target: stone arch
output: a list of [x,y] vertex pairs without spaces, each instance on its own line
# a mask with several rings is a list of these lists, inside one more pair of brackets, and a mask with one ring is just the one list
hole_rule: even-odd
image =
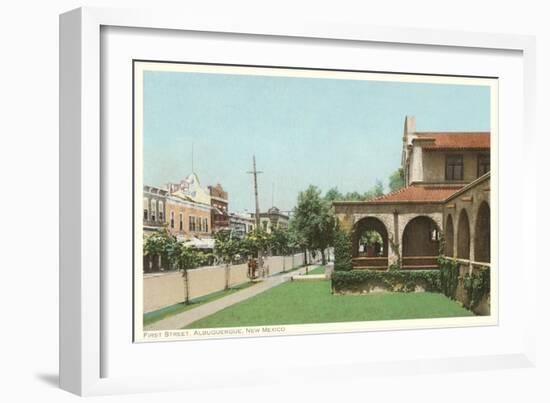
[[474,260],[478,262],[483,262],[490,263],[490,208],[487,202],[483,201],[480,205],[477,212],[474,235]]
[[460,213],[458,223],[457,246],[457,257],[461,259],[470,260],[470,227],[468,215],[466,209],[462,209]]
[[388,248],[389,244],[388,239],[388,230],[385,225],[380,219],[371,216],[367,216],[357,221],[353,227],[352,238],[352,257],[359,257],[359,249],[361,236],[367,231],[376,231],[381,235],[382,239],[381,251],[380,256],[387,257],[388,255]]
[[440,230],[438,225],[431,217],[425,216],[417,216],[408,222],[404,229],[402,239],[402,250],[403,258],[410,257],[420,257],[425,256],[434,257],[439,254],[439,237]]
[[450,257],[454,257],[454,227],[453,218],[451,214],[448,214],[447,217],[445,227],[445,255]]

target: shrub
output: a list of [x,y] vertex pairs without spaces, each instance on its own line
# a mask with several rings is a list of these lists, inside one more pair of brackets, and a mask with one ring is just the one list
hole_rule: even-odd
[[389,266],[389,270],[392,271],[397,271],[401,270],[401,265],[400,267],[399,263],[393,263]]
[[444,257],[439,257],[438,261],[440,268],[440,276],[441,290],[443,294],[452,299],[456,299],[456,293],[458,285],[459,279],[459,265],[457,261],[449,259]]
[[383,271],[357,270],[334,272],[332,275],[332,286],[333,292],[370,292],[371,288],[378,287],[384,288],[389,291],[404,292],[414,292],[417,286],[422,287],[425,291],[434,292],[440,291],[441,287],[439,270],[425,270],[411,271],[405,270]]
[[490,290],[490,271],[488,267],[481,267],[479,270],[470,274],[469,273],[464,276],[464,288],[466,292],[467,298],[465,305],[467,308],[472,309],[480,303],[483,296],[489,294]]
[[351,233],[341,230],[337,230],[335,235],[334,244],[334,271],[348,271],[352,269],[352,248]]

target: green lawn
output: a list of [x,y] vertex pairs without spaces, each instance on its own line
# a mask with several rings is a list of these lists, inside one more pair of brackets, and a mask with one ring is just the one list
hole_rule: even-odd
[[319,266],[310,270],[308,270],[308,275],[314,275],[325,274],[325,270],[324,266]]
[[363,295],[331,295],[330,290],[330,281],[300,281],[285,283],[188,325],[186,328],[203,328],[253,326],[358,321],[407,319],[474,316],[472,312],[468,311],[459,304],[438,293],[386,293]]
[[254,284],[252,281],[245,283],[233,286],[227,290],[218,291],[210,294],[193,299],[188,304],[184,303],[180,303],[168,306],[164,308],[143,314],[143,325],[146,326],[165,318],[185,311],[199,306],[205,303],[210,302],[246,288]]

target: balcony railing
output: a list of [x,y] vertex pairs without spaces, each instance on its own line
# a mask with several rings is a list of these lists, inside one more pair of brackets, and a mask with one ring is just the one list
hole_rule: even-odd
[[489,262],[482,262],[472,261],[467,259],[457,258],[446,256],[445,257],[445,258],[451,260],[455,260],[459,263],[466,266],[471,265],[478,268],[481,267],[491,267],[491,263]]
[[402,269],[410,270],[421,269],[435,269],[439,268],[438,261],[437,263],[438,256],[404,256],[402,259]]
[[371,257],[361,256],[352,259],[352,265],[353,269],[360,270],[362,269],[367,270],[388,270],[388,257],[383,256]]
[[154,220],[147,219],[149,220],[144,220],[143,223],[144,226],[161,227],[163,226],[164,222],[163,220]]

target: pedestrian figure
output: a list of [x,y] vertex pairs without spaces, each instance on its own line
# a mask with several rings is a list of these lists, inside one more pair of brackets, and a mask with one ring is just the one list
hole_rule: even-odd
[[257,262],[252,256],[249,256],[248,261],[248,276],[250,279],[254,279],[256,278]]

